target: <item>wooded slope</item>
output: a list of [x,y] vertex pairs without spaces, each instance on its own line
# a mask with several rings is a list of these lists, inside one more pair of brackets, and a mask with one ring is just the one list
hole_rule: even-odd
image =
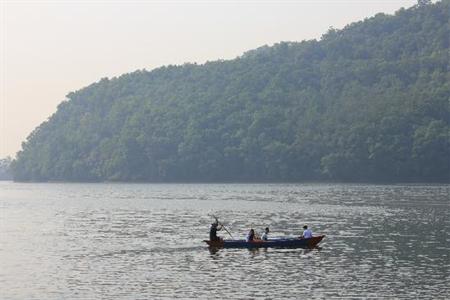
[[144,70],[101,81],[67,95],[68,100],[59,105],[57,112],[31,133],[12,165],[15,180],[29,181],[63,180],[68,181],[288,181],[319,180],[396,182],[403,181],[450,181],[449,135],[450,129],[449,21],[450,1],[434,3],[400,10],[393,16],[383,14],[349,25],[342,30],[330,30],[319,41],[285,42],[252,50],[233,60],[162,67],[149,72]]

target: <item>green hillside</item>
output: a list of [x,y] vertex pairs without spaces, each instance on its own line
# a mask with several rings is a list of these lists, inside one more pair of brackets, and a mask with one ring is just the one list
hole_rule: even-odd
[[67,95],[68,100],[60,104],[56,113],[31,133],[12,165],[15,180],[23,181],[43,181],[52,180],[75,181],[287,181],[322,180],[385,182],[420,181],[425,182],[450,181],[450,120],[449,23],[450,1],[446,0],[433,4],[423,4],[400,10],[394,15],[379,14],[363,21],[351,24],[341,30],[329,30],[319,41],[285,42],[252,50],[233,60],[163,67],[150,71],[138,71],[110,79],[105,79]]

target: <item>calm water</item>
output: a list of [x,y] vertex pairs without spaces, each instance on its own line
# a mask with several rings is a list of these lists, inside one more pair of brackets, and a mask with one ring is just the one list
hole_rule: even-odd
[[[404,299],[444,299],[450,296],[450,185],[391,185],[256,184],[23,184],[4,182],[0,184],[0,299],[171,299],[175,298],[220,299],[246,299],[259,297],[269,299],[399,298]],[[218,214],[235,237],[243,237],[251,226],[259,231],[270,225],[273,236],[298,235],[303,224],[308,223],[315,233],[327,234],[319,249],[268,249],[264,250],[224,249],[212,254],[201,242],[208,237],[209,213]]]

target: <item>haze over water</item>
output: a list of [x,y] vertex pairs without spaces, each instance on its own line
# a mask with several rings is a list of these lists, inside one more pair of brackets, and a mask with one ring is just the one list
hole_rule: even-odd
[[[209,299],[216,298],[319,299],[350,298],[445,299],[450,293],[450,185],[361,185],[339,184],[26,184],[0,182],[0,299],[7,299]],[[251,226],[260,232],[266,226],[270,226],[272,236],[298,235],[305,222],[317,233],[327,234],[319,249],[267,249],[263,250],[223,249],[216,252],[208,250],[201,240],[208,238],[208,227],[212,220],[207,214],[217,214],[233,235],[243,238]],[[226,232],[219,232],[226,238]]]

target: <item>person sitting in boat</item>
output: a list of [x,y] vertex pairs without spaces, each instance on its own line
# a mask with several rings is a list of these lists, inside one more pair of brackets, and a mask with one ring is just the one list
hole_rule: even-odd
[[261,240],[267,241],[268,240],[269,228],[270,227],[266,227],[264,232],[261,237]]
[[217,221],[213,223],[212,223],[210,227],[210,231],[209,233],[211,242],[212,241],[220,241],[221,239],[221,238],[217,236],[217,231],[220,231],[222,229],[222,225],[219,226],[218,222]]
[[247,235],[246,240],[247,242],[251,242],[255,240],[255,233],[254,229],[250,229],[249,233]]
[[314,235],[312,235],[312,231],[310,229],[309,230],[307,225],[306,225],[304,225],[303,228],[304,230],[302,235],[301,238],[310,238]]

